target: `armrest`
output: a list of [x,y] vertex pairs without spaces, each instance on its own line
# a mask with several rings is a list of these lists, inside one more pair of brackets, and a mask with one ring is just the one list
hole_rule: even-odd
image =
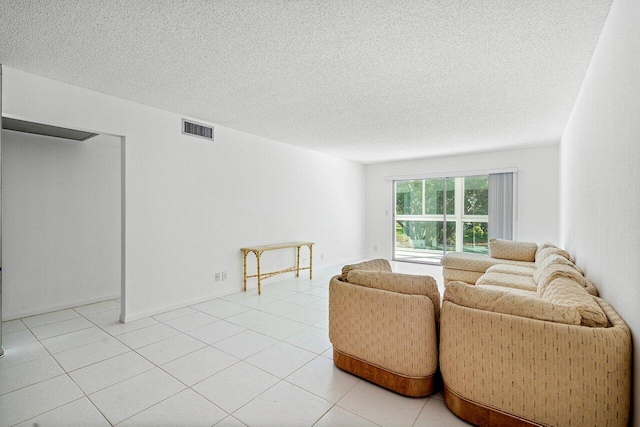
[[440,295],[435,279],[429,276],[423,275],[412,275],[380,271],[373,271],[353,270],[348,273],[348,282],[352,284],[392,292],[410,295],[423,295],[429,297],[433,304],[436,317],[436,321],[438,321],[441,302]]

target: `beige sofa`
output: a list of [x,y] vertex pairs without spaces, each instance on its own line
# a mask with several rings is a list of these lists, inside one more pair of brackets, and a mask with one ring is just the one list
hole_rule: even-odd
[[591,295],[598,296],[598,292],[594,285],[584,276],[582,271],[574,264],[569,253],[549,243],[539,245],[529,242],[516,242],[491,238],[489,242],[489,255],[453,252],[448,253],[442,258],[443,274],[445,285],[451,281],[461,281],[479,286],[488,285],[495,285],[532,291],[536,291],[540,280],[547,280],[557,277],[565,277],[578,281]]
[[337,367],[386,388],[407,396],[426,396],[438,390],[440,382],[438,368],[438,328],[440,305],[440,296],[435,280],[431,277],[393,273],[388,261],[380,259],[343,267],[342,275],[333,277],[330,282],[329,295],[329,336],[333,346],[333,359]]
[[[559,249],[548,245],[541,249],[536,247],[531,265],[493,263],[476,280],[477,286],[449,279],[442,302],[440,333],[440,368],[444,385],[445,404],[458,416],[476,425],[617,426],[628,425],[631,390],[631,338],[629,328],[609,304],[594,295],[597,291]],[[504,255],[499,249],[481,261],[487,264]],[[505,246],[518,246],[515,241]]]

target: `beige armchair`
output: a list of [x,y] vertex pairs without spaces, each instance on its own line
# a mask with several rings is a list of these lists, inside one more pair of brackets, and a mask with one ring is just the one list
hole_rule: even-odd
[[407,396],[426,396],[438,390],[440,383],[438,367],[438,327],[440,307],[440,297],[435,280],[431,277],[392,273],[387,260],[375,260],[355,265],[345,266],[343,274],[332,278],[330,282],[329,307],[329,336],[333,346],[334,363],[339,368],[381,386]]
[[480,426],[516,425],[573,426],[626,426],[629,419],[631,391],[632,354],[631,333],[623,319],[602,299],[592,296],[577,282],[562,278],[552,281],[539,293],[495,286],[474,286],[461,282],[452,282],[447,285],[442,306],[440,346],[440,367],[444,384],[445,403],[450,410],[464,420]]

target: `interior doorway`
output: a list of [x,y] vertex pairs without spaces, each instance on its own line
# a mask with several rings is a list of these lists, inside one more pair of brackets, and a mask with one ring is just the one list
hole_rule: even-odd
[[[4,191],[3,195],[4,283],[4,319],[13,319],[113,299],[120,300],[120,319],[124,318],[125,306],[124,255],[124,137],[53,126],[10,118],[3,120],[2,141]],[[76,138],[68,136],[76,133],[83,136]],[[27,129],[15,129],[24,125]]]

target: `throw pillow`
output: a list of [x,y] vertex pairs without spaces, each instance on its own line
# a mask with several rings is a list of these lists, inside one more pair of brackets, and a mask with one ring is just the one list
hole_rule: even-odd
[[494,258],[505,259],[520,261],[527,261],[531,262],[535,261],[535,256],[537,249],[537,244],[532,242],[522,242],[499,239],[493,238],[489,238],[489,250],[490,256]]

